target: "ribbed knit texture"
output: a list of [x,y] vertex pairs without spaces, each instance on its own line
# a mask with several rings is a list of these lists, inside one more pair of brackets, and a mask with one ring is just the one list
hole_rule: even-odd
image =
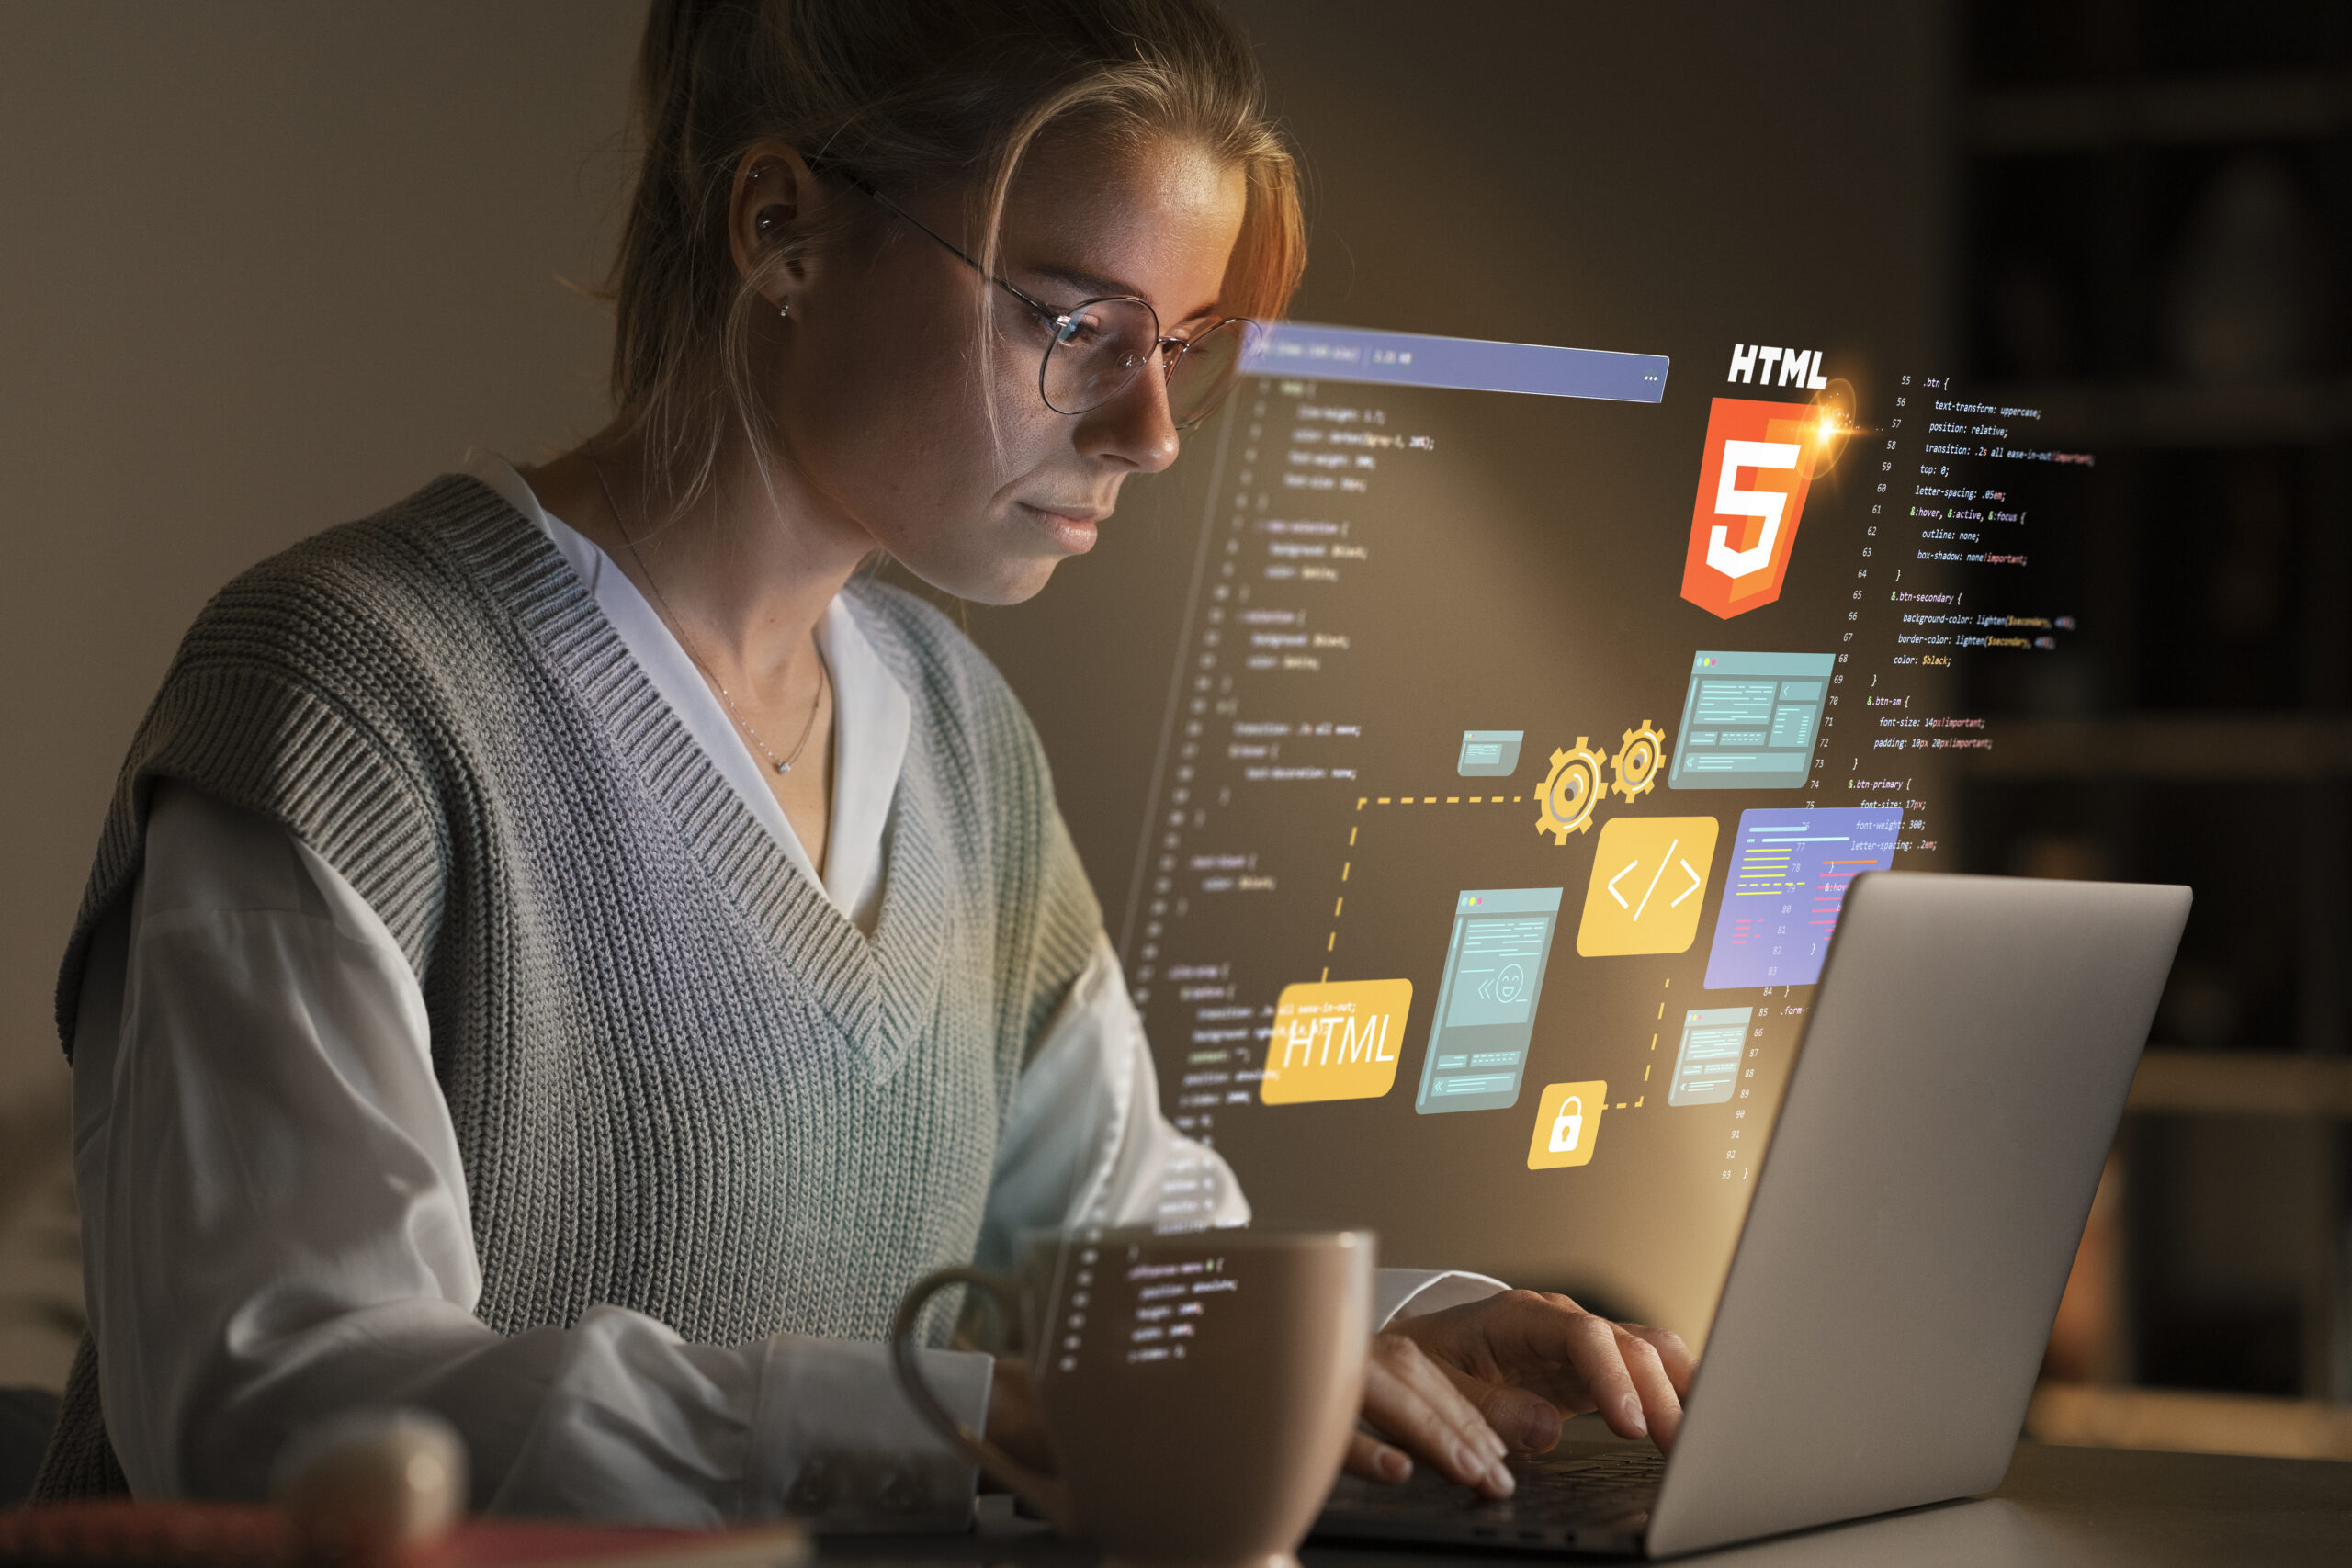
[[[153,784],[168,777],[282,822],[346,877],[383,919],[418,973],[430,1017],[435,1066],[456,1124],[484,1278],[478,1316],[502,1333],[571,1323],[594,1303],[644,1311],[695,1342],[739,1345],[781,1332],[878,1340],[904,1288],[925,1270],[971,1258],[1012,1088],[1032,1043],[1089,958],[1101,916],[1062,825],[1035,731],[996,671],[942,615],[904,593],[869,583],[847,590],[875,649],[909,692],[913,723],[892,815],[884,903],[870,942],[790,863],[638,667],[577,575],[540,531],[479,481],[450,475],[375,517],[328,531],[257,567],[222,591],[190,630],[128,756],[60,979],[58,1022],[69,1054],[93,928],[138,875]],[[85,1347],[38,1495],[121,1489],[95,1399],[98,1360]]]

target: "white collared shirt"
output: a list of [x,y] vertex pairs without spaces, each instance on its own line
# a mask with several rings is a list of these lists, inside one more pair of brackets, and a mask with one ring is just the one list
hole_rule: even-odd
[[[912,1415],[877,1344],[783,1336],[743,1348],[690,1345],[644,1314],[598,1305],[571,1326],[502,1337],[472,1315],[482,1285],[456,1132],[432,1066],[429,1022],[419,982],[383,921],[341,874],[281,826],[168,782],[155,791],[140,881],[96,932],[83,995],[74,1055],[75,1172],[84,1212],[85,1289],[111,1438],[140,1495],[260,1495],[279,1442],[311,1420],[354,1404],[421,1404],[452,1420],[469,1442],[481,1501],[497,1509],[704,1525],[791,1509],[833,1527],[958,1528],[967,1513],[973,1473]],[[1107,938],[1047,1028],[1015,1089],[979,1238],[981,1262],[1002,1263],[1017,1231],[1084,1218],[1125,1224],[1176,1216],[1244,1224],[1249,1205],[1221,1158],[1177,1134],[1159,1111],[1155,1067]],[[839,598],[818,631],[835,687],[834,807],[820,879],[745,742],[651,604],[594,544],[547,513],[509,465],[475,452],[468,468],[547,531],[664,699],[796,864],[860,930],[871,932],[887,878],[889,806],[906,756],[910,704]],[[1383,1269],[1375,1321],[1476,1298],[1502,1287],[1477,1276]],[[983,1425],[992,1361],[983,1354],[926,1351],[933,1388],[967,1426]],[[269,1234],[245,1223],[273,1142],[303,1140],[304,1190],[271,1192]]]

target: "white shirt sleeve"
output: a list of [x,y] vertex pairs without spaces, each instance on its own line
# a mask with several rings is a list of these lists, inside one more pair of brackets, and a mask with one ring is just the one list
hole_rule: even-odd
[[[1238,1225],[1250,1223],[1251,1210],[1233,1170],[1213,1149],[1179,1133],[1160,1112],[1156,1068],[1114,951],[1104,935],[1017,1082],[983,1224],[978,1258],[983,1267],[1005,1268],[1022,1230],[1075,1224]],[[1379,1325],[1492,1295],[1509,1287],[1488,1277],[1457,1271],[1383,1268],[1377,1272],[1373,1321]]]
[[[784,1337],[738,1348],[690,1345],[653,1318],[613,1306],[594,1307],[572,1327],[500,1336],[472,1315],[481,1284],[456,1133],[433,1069],[423,995],[396,942],[347,882],[281,827],[169,783],[157,788],[139,886],[100,934],[84,998],[75,1052],[76,1174],[85,1213],[85,1279],[109,1433],[135,1492],[144,1495],[259,1496],[284,1440],[313,1417],[355,1405],[416,1404],[450,1419],[470,1449],[478,1506],[700,1526],[792,1510],[832,1527],[958,1528],[967,1519],[973,1472],[921,1424],[896,1387],[882,1346]],[[926,1351],[933,1386],[967,1424],[983,1422],[992,1362],[978,1353]]]

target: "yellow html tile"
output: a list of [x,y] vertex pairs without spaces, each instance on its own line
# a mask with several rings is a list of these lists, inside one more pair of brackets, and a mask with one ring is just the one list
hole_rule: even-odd
[[1376,1097],[1387,1094],[1394,1085],[1409,1013],[1413,984],[1401,979],[1293,984],[1279,998],[1261,1087],[1261,1101],[1271,1105]]

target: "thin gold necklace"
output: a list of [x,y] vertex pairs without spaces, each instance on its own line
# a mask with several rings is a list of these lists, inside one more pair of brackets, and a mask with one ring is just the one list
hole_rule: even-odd
[[788,774],[807,748],[829,689],[829,671],[821,652],[818,655],[820,688],[797,744],[787,757],[779,758],[741,714],[724,683],[696,651],[682,622],[669,605],[659,584],[630,534],[601,463],[590,457],[589,461],[614,516],[623,542],[652,591],[658,611],[677,637],[683,650],[718,693],[733,721],[770,761],[777,774]]

